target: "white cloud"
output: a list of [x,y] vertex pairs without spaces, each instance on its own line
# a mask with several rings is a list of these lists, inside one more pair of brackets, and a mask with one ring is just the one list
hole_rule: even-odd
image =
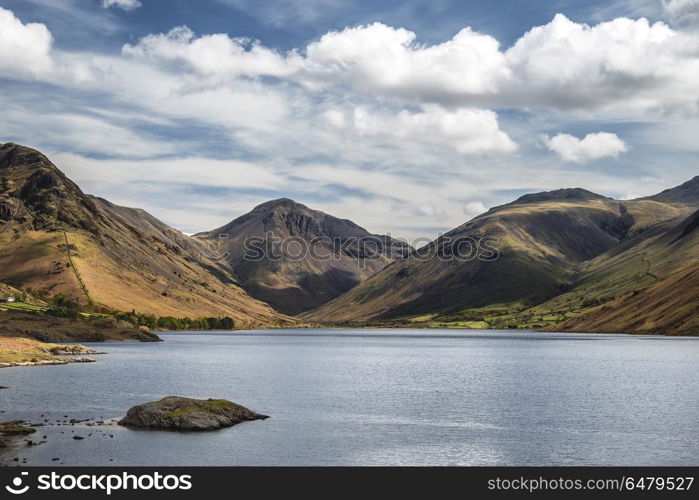
[[646,19],[619,18],[592,26],[574,22],[559,13],[550,23],[533,28],[518,39],[511,48],[502,51],[496,39],[468,28],[462,30],[449,41],[433,45],[419,44],[414,32],[377,23],[328,33],[301,51],[287,54],[286,63],[293,78],[316,90],[332,86],[349,87],[366,94],[377,94],[414,103],[439,103],[446,106],[506,107],[540,107],[563,110],[602,111],[625,116],[672,111],[699,112],[694,83],[699,77],[699,36],[673,29],[661,22],[652,24]]
[[474,217],[483,213],[487,211],[485,205],[480,201],[474,201],[466,204],[463,209],[463,214],[470,218]]
[[469,28],[463,29],[447,42],[431,46],[424,46],[416,43],[416,34],[403,28],[396,29],[380,23],[349,28],[339,32],[330,32],[306,48],[306,67],[307,77],[313,79],[331,79],[336,82],[350,82],[357,87],[390,92],[429,101],[431,96],[464,96],[496,93],[501,82],[510,76],[504,56],[499,50],[499,42],[490,36],[477,33]]
[[44,24],[34,23],[23,24],[11,11],[0,7],[0,74],[17,74],[23,77],[32,77],[50,72],[53,66],[51,55],[51,50],[53,42],[53,37],[48,29]]
[[633,200],[641,197],[641,195],[637,193],[629,192],[621,196],[621,199],[624,200]]
[[682,25],[699,25],[699,0],[663,0],[663,4],[665,11],[673,22]]
[[46,25],[39,23],[24,23],[14,15],[12,11],[0,7],[0,73],[3,77],[21,80],[33,80],[47,82],[58,85],[72,86],[81,85],[89,81],[94,81],[91,57],[81,53],[57,52],[53,47],[53,37]]
[[[485,207],[508,201],[512,191],[551,189],[577,185],[611,195],[620,185],[614,173],[579,169],[527,147],[543,130],[565,130],[584,112],[595,120],[643,119],[645,123],[662,123],[666,136],[654,134],[656,143],[670,149],[679,139],[671,124],[688,124],[683,140],[691,153],[699,108],[695,84],[699,79],[699,35],[642,20],[619,19],[591,26],[575,23],[562,16],[523,35],[510,49],[503,50],[496,39],[466,28],[444,43],[424,44],[409,30],[377,24],[332,32],[299,49],[285,53],[226,34],[195,34],[186,26],[141,38],[113,55],[53,48],[51,34],[44,25],[24,24],[9,11],[0,9],[0,72],[8,82],[0,99],[0,139],[39,145],[57,156],[70,175],[96,193],[131,205],[153,207],[160,215],[172,210],[172,199],[191,209],[186,230],[208,229],[270,197],[291,196],[334,214],[349,217],[375,231],[411,236],[453,227],[485,211]],[[550,139],[572,162],[619,154],[624,143],[597,137],[570,140]],[[214,204],[215,187],[251,190]],[[197,189],[174,192],[161,181],[197,185]],[[629,193],[646,192],[650,187],[626,180]],[[684,165],[671,166],[673,179],[682,178]],[[27,79],[37,80],[43,85],[25,85]],[[605,131],[606,122],[589,125]],[[628,141],[643,144],[635,134]],[[239,159],[217,160],[226,154]]]
[[516,77],[518,87],[509,89],[510,95],[523,105],[552,107],[562,109],[607,110],[622,116],[647,116],[650,111],[682,110],[697,112],[696,92],[692,89],[699,74],[699,38],[674,30],[662,23],[651,24],[645,19],[633,20],[621,18],[591,26],[575,23],[559,13],[550,24],[534,28],[524,35],[507,52],[507,59]]
[[102,6],[105,8],[109,8],[114,6],[121,8],[125,10],[132,10],[142,6],[141,2],[138,0],[102,0]]
[[192,30],[185,26],[175,27],[166,34],[154,34],[143,37],[135,45],[125,44],[122,50],[123,54],[158,61],[183,61],[200,74],[233,77],[242,75],[251,76],[289,76],[293,71],[293,55],[287,60],[277,52],[245,38],[231,38],[225,34],[216,34],[197,37]]
[[512,47],[503,52],[496,38],[465,28],[448,41],[432,45],[419,44],[414,32],[377,23],[327,33],[307,46],[284,54],[254,42],[221,34],[197,36],[187,27],[178,27],[165,34],[148,35],[135,44],[124,46],[123,53],[155,64],[180,61],[201,76],[224,78],[268,76],[303,85],[312,93],[354,91],[368,97],[376,96],[418,105],[437,103],[447,107],[541,107],[561,110],[604,111],[616,116],[646,115],[650,112],[699,112],[694,83],[699,77],[699,35],[675,30],[661,22],[652,24],[643,18],[636,20],[621,18],[591,26],[574,22],[559,13],[550,23],[533,28],[518,39]]
[[445,210],[441,207],[433,203],[428,203],[417,206],[415,213],[416,215],[426,217],[435,218],[439,217],[443,218],[447,215]]
[[604,132],[590,133],[581,139],[569,134],[559,134],[551,138],[547,137],[544,138],[546,146],[550,151],[554,152],[565,161],[582,164],[594,160],[609,157],[616,157],[623,153],[628,151],[628,146],[616,134]]
[[506,133],[500,130],[496,114],[489,110],[463,108],[452,111],[436,106],[426,106],[423,110],[416,112],[405,110],[394,113],[375,111],[359,106],[345,112],[335,109],[327,111],[325,116],[330,125],[342,133],[351,133],[364,143],[368,140],[378,140],[383,143],[390,142],[397,148],[405,147],[417,143],[442,150],[446,148],[462,154],[479,154],[497,152],[507,153],[516,150],[517,146]]

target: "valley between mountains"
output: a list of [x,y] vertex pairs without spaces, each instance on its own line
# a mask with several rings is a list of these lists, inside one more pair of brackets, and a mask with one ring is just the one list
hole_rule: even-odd
[[[614,200],[577,187],[530,194],[481,214],[418,250],[387,236],[373,234],[351,221],[326,214],[285,198],[265,202],[220,228],[190,236],[173,229],[141,209],[118,206],[102,198],[87,195],[38,150],[10,143],[0,146],[0,327],[4,336],[26,334],[42,340],[81,340],[75,337],[50,338],[48,323],[62,321],[72,314],[95,336],[100,329],[107,338],[142,338],[146,329],[223,328],[277,328],[319,325],[488,328],[530,328],[562,331],[686,335],[699,335],[699,177],[654,196],[632,200]],[[486,259],[456,259],[458,241],[489,241],[494,250]],[[280,242],[292,238],[330,258],[289,258]],[[258,240],[260,252],[254,260],[249,258],[249,240]]]

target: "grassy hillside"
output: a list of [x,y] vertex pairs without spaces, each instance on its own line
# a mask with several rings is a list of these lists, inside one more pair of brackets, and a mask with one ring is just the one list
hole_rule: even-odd
[[695,264],[674,273],[642,290],[618,298],[605,304],[586,310],[581,314],[551,327],[552,330],[578,332],[621,332],[647,334],[678,335],[699,335],[699,264]]
[[[576,284],[596,257],[605,262],[621,246],[632,240],[641,241],[657,227],[686,215],[693,208],[683,203],[675,205],[649,200],[617,201],[580,189],[568,189],[527,195],[509,204],[494,208],[435,241],[426,250],[432,257],[411,259],[391,265],[332,302],[302,316],[309,320],[333,322],[399,321],[408,322],[450,322],[457,321],[520,325],[521,321],[511,317],[560,296]],[[457,253],[456,242],[466,238],[495,238],[499,256],[496,260],[476,259],[467,262],[448,258]],[[552,322],[570,313],[572,303],[553,307],[528,315],[528,325]],[[629,263],[634,281],[638,271],[647,269],[642,258]]]
[[647,288],[679,270],[699,262],[699,211],[678,223],[676,219],[655,225],[644,233],[580,266],[576,282],[562,294],[532,309],[532,314],[556,314],[568,311],[579,312],[589,307],[599,305]]
[[15,310],[0,310],[0,336],[7,337],[25,337],[44,342],[90,342],[113,341],[158,341],[158,336],[140,330],[127,321],[115,321],[111,318],[107,318],[96,316],[77,319],[71,319],[53,316],[42,312]]

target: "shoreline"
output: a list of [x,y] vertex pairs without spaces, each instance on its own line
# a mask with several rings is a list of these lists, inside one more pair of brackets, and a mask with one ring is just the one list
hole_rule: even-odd
[[0,362],[0,368],[22,367],[43,366],[62,365],[76,363],[92,363],[96,361],[94,359],[85,357],[86,358],[81,358],[54,360],[29,361],[21,362]]
[[85,363],[94,362],[96,360],[86,355],[99,355],[104,353],[93,348],[77,344],[61,344],[47,343],[24,337],[0,337],[0,368],[60,365],[75,363]]
[[477,328],[441,326],[413,325],[408,326],[398,325],[363,325],[359,326],[343,325],[329,325],[306,327],[302,326],[296,327],[276,327],[272,326],[259,328],[227,330],[158,330],[159,334],[174,334],[183,333],[187,334],[226,333],[234,334],[239,333],[246,333],[303,330],[309,331],[318,330],[434,330],[441,330],[471,332],[489,332],[493,331],[518,333],[549,333],[597,335],[624,335],[638,337],[690,338],[699,338],[699,333],[676,333],[647,332],[589,331],[557,330],[553,329],[531,328]]

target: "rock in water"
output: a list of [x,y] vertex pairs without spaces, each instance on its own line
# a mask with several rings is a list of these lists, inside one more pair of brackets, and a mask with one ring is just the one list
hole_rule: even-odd
[[118,424],[129,427],[182,431],[194,431],[213,430],[232,426],[245,421],[264,419],[269,417],[256,413],[242,406],[226,400],[216,399],[200,400],[176,396],[168,396],[160,400],[132,407]]

